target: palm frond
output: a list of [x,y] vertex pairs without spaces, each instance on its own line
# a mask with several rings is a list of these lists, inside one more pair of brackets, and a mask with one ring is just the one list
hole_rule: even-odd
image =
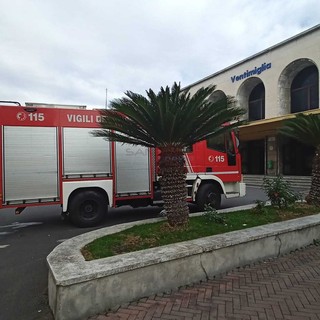
[[194,144],[194,143],[228,130],[240,124],[234,124],[230,127],[223,127],[222,124],[229,122],[239,117],[244,113],[242,109],[233,107],[233,99],[229,97],[213,103],[209,98],[216,88],[212,86],[204,88],[200,88],[195,94],[191,95],[188,91],[184,92],[181,91],[180,84],[174,83],[172,87],[161,87],[159,92],[155,93],[152,89],[146,91],[147,97],[128,91],[127,90],[125,98],[114,100],[111,104],[111,110],[105,110],[101,111],[102,118],[101,127],[106,130],[94,133],[99,136],[104,136],[112,140],[144,145],[149,146],[160,147],[166,145],[173,145],[183,147]]
[[316,147],[320,145],[320,114],[296,114],[295,118],[289,119],[285,121],[283,127],[278,131],[282,134],[302,142]]
[[147,141],[136,138],[133,138],[120,133],[115,132],[107,130],[94,130],[93,129],[92,134],[97,137],[102,137],[110,141],[113,141],[125,143],[135,145],[140,145],[148,147],[152,147],[155,145],[151,143],[148,143]]
[[[127,136],[133,137],[139,141],[145,141],[148,145],[153,146],[156,142],[151,134],[150,135],[140,123],[136,121],[132,118],[125,116],[117,111],[113,110],[103,110],[99,113],[102,115],[101,127],[107,129],[101,132],[104,132],[106,137],[111,136],[107,132],[111,130],[116,132],[121,133]],[[103,134],[98,131],[93,131],[94,135],[103,136]]]

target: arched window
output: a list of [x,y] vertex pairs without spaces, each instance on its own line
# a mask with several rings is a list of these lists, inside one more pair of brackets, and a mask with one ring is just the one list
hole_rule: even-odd
[[211,102],[215,102],[215,103],[222,100],[226,100],[227,98],[226,94],[222,91],[221,90],[217,90],[213,92],[209,98],[209,99]]
[[297,74],[292,83],[291,88],[291,113],[294,113],[312,109],[315,109],[319,107],[319,76],[318,69],[314,66],[309,66],[304,69]]
[[256,120],[264,119],[265,117],[265,89],[263,84],[262,82],[260,83],[254,87],[250,94],[249,99],[249,121]]

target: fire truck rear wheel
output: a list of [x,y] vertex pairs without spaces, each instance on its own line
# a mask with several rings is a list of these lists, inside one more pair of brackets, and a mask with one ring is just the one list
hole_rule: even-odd
[[203,184],[200,188],[197,195],[197,205],[200,210],[203,211],[205,210],[205,206],[208,205],[216,209],[219,209],[221,205],[221,194],[218,189],[217,187],[212,184],[206,183],[208,184]]
[[98,225],[104,218],[108,208],[106,200],[102,194],[96,191],[92,190],[88,190],[76,194],[71,198],[69,209],[69,214],[71,222],[75,225],[79,227],[92,227]]

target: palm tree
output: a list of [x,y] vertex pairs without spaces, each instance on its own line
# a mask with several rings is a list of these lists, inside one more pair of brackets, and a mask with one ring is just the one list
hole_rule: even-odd
[[126,97],[112,101],[109,109],[101,111],[102,118],[101,125],[103,129],[93,132],[97,136],[102,136],[112,141],[117,141],[130,144],[157,148],[161,151],[159,165],[160,183],[164,207],[170,226],[174,227],[187,225],[189,216],[189,210],[186,200],[186,173],[184,164],[183,149],[192,145],[197,142],[227,132],[241,123],[233,123],[228,126],[221,125],[232,120],[243,114],[243,110],[232,106],[233,100],[228,97],[217,102],[213,102],[208,99],[215,90],[215,86],[200,89],[193,95],[186,91],[181,91],[180,84],[174,83],[171,89],[162,87],[157,94],[151,89],[146,91],[148,97],[128,91],[125,93]]
[[302,114],[297,114],[293,119],[289,119],[285,122],[283,127],[280,129],[280,133],[295,139],[303,143],[308,144],[315,147],[315,155],[313,159],[312,166],[312,175],[311,186],[309,194],[306,199],[309,202],[319,206],[320,204],[320,114],[304,114],[300,113]]

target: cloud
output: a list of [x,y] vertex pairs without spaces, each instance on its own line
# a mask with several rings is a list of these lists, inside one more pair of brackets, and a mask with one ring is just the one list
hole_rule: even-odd
[[104,107],[107,87],[108,100],[121,97],[126,90],[143,93],[147,89],[152,88],[156,90],[163,86],[178,81],[185,86],[292,36],[317,24],[320,17],[317,0],[294,1],[274,0],[255,1],[185,0],[120,0],[114,1],[92,0],[45,1],[37,0],[1,0],[2,18],[0,22],[0,38],[1,42],[0,61],[0,84],[1,100],[11,100],[84,105]]

